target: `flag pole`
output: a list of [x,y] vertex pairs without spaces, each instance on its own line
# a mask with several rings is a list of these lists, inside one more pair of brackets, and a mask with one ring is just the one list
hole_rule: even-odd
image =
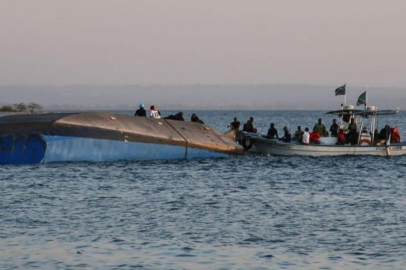
[[346,82],[344,85],[344,95],[343,99],[344,99],[342,104],[341,109],[344,109],[344,107],[346,104]]
[[346,91],[347,93],[346,88],[346,82],[344,85],[345,90],[344,91],[344,107],[346,104]]
[[366,85],[366,90],[365,105],[365,111],[367,109],[368,97],[368,85]]

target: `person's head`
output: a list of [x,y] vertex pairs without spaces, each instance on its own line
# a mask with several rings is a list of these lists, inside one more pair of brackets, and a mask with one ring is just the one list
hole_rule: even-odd
[[271,123],[270,126],[272,128],[274,128],[275,124],[273,123]]
[[238,121],[237,117],[235,117],[234,120],[236,123]]
[[344,131],[345,130],[341,129],[340,128],[339,133],[343,133]]
[[337,120],[335,119],[333,119],[333,123],[336,124]]
[[306,132],[309,132],[309,128],[307,126],[305,129]]
[[252,117],[250,117],[249,121],[253,123],[254,122],[254,118]]
[[323,123],[322,122],[322,118],[319,118],[318,121],[319,124]]
[[196,114],[194,112],[191,117],[194,118],[196,117]]
[[142,103],[140,103],[139,106],[140,109],[142,109],[146,106]]
[[282,129],[286,132],[288,131],[288,128],[286,126]]
[[353,118],[351,118],[351,124],[354,124],[355,123],[355,119]]
[[155,106],[153,105],[151,105],[150,108],[150,110],[155,110]]
[[299,131],[301,131],[301,126],[298,126],[297,129]]

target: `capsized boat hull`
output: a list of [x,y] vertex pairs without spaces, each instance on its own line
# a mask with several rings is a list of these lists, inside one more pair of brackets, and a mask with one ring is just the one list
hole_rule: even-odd
[[320,145],[314,144],[306,145],[296,142],[286,143],[281,141],[263,138],[259,138],[251,137],[250,139],[252,143],[252,149],[255,149],[255,152],[266,155],[297,156],[329,156],[352,155],[360,155],[386,156],[391,155],[395,156],[402,155],[406,155],[406,144],[402,143],[389,145],[375,146],[362,146],[340,145]]
[[17,164],[40,163],[72,161],[97,161],[182,159],[227,157],[231,155],[237,155],[244,154],[244,150],[232,140],[211,127],[196,123],[136,117],[125,115],[117,115],[105,113],[78,113],[74,114],[20,115],[0,117],[0,164]]

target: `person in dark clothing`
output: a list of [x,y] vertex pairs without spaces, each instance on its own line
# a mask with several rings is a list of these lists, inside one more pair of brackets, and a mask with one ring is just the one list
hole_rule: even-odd
[[333,137],[337,137],[338,131],[339,131],[339,127],[337,123],[335,122],[337,122],[336,119],[333,119],[333,123],[330,128],[331,136]]
[[181,121],[185,121],[183,112],[180,112],[174,115],[169,115],[169,116],[164,118],[164,119],[173,120]]
[[274,139],[276,136],[277,140],[278,138],[279,140],[278,131],[275,127],[275,124],[273,123],[271,123],[270,126],[269,130],[268,128],[267,138],[272,139]]
[[229,128],[233,129],[234,130],[239,130],[240,126],[240,122],[238,121],[237,117],[235,117],[233,122],[231,122]]
[[137,110],[136,111],[134,115],[134,116],[145,117],[146,117],[146,110],[143,108],[145,107],[143,103],[142,103],[139,105],[139,109]]
[[283,130],[284,130],[284,136],[279,140],[283,140],[281,141],[289,143],[291,142],[291,134],[286,126],[285,126]]
[[257,130],[253,125],[254,121],[253,117],[250,117],[250,118],[247,122],[243,127],[243,131],[248,132],[254,133],[258,131]]
[[381,129],[379,133],[378,134],[378,130],[375,130],[374,139],[374,145],[382,145],[386,143],[389,139],[390,133],[391,133],[391,129],[389,125],[386,125],[385,127]]
[[391,130],[389,125],[387,125],[382,129],[381,130],[379,134],[379,139],[381,140],[385,140],[385,141],[389,140],[389,135],[391,134]]
[[175,114],[175,120],[180,121],[185,121],[183,112],[178,112],[180,113]]
[[196,122],[202,124],[203,124],[205,123],[201,120],[199,118],[194,112],[191,117],[191,122]]
[[301,126],[299,126],[298,125],[297,130],[294,135],[294,139],[300,142],[302,142],[302,137],[304,133],[301,129]]
[[347,140],[347,143],[351,143],[349,144],[354,145],[358,144],[359,134],[357,131],[358,127],[356,123],[354,118],[351,118],[350,123],[348,127],[348,132],[346,136]]

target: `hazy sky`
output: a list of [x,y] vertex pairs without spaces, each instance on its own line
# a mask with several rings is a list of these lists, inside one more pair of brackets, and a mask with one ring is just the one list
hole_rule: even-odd
[[345,82],[354,86],[387,86],[406,87],[406,0],[343,0],[339,1],[319,0],[276,1],[270,0],[142,0],[63,0],[0,0],[0,85],[32,84],[36,85],[95,84],[105,85],[124,84],[293,84],[340,85]]

